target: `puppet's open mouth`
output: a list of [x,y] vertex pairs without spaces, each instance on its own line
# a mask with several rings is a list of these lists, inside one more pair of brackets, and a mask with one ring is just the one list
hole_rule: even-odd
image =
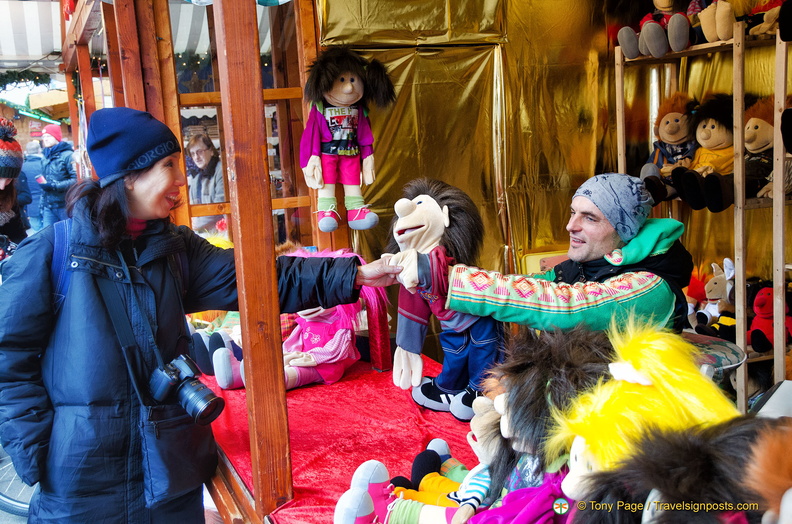
[[421,229],[425,227],[424,225],[418,225],[420,226],[409,227],[411,228],[400,229],[396,231],[396,235],[397,237],[401,237],[409,233],[410,232],[415,231]]

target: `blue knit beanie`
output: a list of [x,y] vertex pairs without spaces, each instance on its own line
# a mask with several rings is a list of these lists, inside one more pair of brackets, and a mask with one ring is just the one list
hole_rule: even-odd
[[622,240],[626,243],[635,237],[648,216],[653,202],[650,195],[641,179],[621,173],[609,173],[595,176],[589,179],[578,188],[573,197],[582,196],[593,202],[615,229]]
[[86,144],[89,157],[99,179],[100,186],[104,187],[131,172],[151,167],[156,162],[174,153],[181,151],[181,147],[175,135],[165,124],[156,119],[149,113],[124,107],[100,109],[93,113],[89,123]]

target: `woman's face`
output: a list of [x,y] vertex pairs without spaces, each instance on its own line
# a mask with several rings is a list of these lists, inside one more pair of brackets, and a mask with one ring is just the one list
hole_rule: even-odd
[[180,188],[186,184],[186,178],[179,165],[179,158],[181,153],[177,152],[160,160],[147,170],[143,172],[136,178],[129,177],[125,182],[132,217],[141,220],[150,220],[166,218],[179,200],[180,194]]

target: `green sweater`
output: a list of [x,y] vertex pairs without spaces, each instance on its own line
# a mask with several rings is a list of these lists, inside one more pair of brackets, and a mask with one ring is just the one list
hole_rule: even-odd
[[[506,275],[463,265],[456,265],[450,270],[447,305],[449,309],[480,316],[491,316],[500,321],[517,323],[544,330],[555,328],[566,330],[582,323],[595,330],[608,329],[613,319],[624,321],[631,313],[641,319],[663,327],[672,327],[676,297],[668,281],[645,268],[654,268],[661,274],[674,273],[674,265],[681,265],[669,252],[684,230],[683,223],[670,219],[648,219],[635,238],[622,248],[613,251],[603,259],[583,264],[565,262],[544,273],[528,275]],[[583,282],[567,283],[555,281],[563,278],[557,272],[564,266],[594,278]],[[684,278],[680,278],[676,285],[685,286]]]

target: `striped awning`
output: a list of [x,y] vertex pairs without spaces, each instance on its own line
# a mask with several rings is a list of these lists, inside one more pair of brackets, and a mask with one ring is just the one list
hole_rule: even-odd
[[[60,23],[59,2],[47,0],[0,0],[0,19],[2,26],[0,33],[0,71],[11,70],[31,70],[49,73],[57,73],[62,47]],[[202,55],[209,51],[207,8],[180,0],[169,0],[172,29],[174,33],[174,53],[192,53]],[[269,27],[268,9],[257,5],[258,13],[261,50],[262,54],[269,53],[271,42]],[[89,44],[93,56],[104,56],[104,35],[101,26]]]

